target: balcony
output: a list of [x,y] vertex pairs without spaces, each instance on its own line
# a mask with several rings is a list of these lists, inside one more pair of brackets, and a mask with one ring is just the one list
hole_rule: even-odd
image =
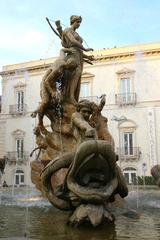
[[123,107],[121,106],[131,105],[135,105],[137,101],[136,100],[136,93],[126,93],[122,94],[116,94],[115,97],[115,101],[117,105]]
[[27,109],[27,105],[25,104],[18,104],[14,105],[10,105],[9,108],[9,113],[13,115],[24,115],[25,114]]
[[119,157],[119,160],[125,160],[123,161],[134,160],[139,160],[141,152],[139,147],[129,147],[127,148],[123,147],[121,148],[117,148],[117,153]]
[[29,158],[29,153],[24,151],[20,152],[19,152],[13,151],[15,152],[8,152],[7,155],[7,163],[10,164],[17,164],[15,163],[20,164],[26,164]]

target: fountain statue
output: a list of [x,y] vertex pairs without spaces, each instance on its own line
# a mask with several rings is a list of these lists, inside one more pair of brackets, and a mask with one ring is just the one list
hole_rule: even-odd
[[155,180],[157,185],[160,187],[160,165],[158,164],[156,165],[154,165],[151,169],[151,173]]
[[[71,225],[77,226],[85,222],[89,222],[93,226],[97,226],[104,222],[114,221],[114,216],[109,207],[111,202],[115,202],[115,196],[119,194],[122,199],[127,196],[128,192],[127,186],[125,180],[117,163],[118,158],[114,150],[114,141],[108,130],[107,123],[107,118],[102,115],[102,111],[105,104],[105,94],[100,97],[99,105],[86,99],[79,100],[80,87],[83,68],[83,62],[85,61],[89,64],[93,64],[94,60],[94,56],[87,54],[83,54],[94,49],[83,47],[83,40],[75,30],[80,26],[82,20],[81,16],[72,15],[70,19],[71,26],[63,30],[60,21],[56,21],[57,30],[52,27],[61,40],[62,46],[59,57],[46,72],[41,82],[41,88],[40,95],[42,100],[40,106],[30,115],[35,118],[38,114],[38,124],[34,130],[37,146],[31,153],[38,150],[37,158],[31,162],[31,175],[32,181],[51,203],[55,207],[62,210],[68,210],[73,212],[68,221]],[[51,132],[48,130],[43,122],[44,115],[48,117],[50,121]]]

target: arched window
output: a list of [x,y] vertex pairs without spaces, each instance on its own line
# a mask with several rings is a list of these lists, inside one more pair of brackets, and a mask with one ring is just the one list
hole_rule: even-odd
[[136,169],[131,167],[128,167],[124,169],[123,172],[125,178],[128,184],[136,184],[136,178],[137,174],[136,173]]
[[24,174],[23,170],[16,170],[15,177],[15,184],[16,186],[20,186],[24,185]]

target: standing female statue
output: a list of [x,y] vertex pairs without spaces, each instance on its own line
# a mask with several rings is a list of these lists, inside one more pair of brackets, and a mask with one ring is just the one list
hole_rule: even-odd
[[81,76],[83,69],[83,60],[93,60],[93,56],[88,56],[83,53],[83,51],[93,51],[93,49],[91,48],[84,48],[82,44],[83,40],[80,36],[76,31],[79,27],[82,21],[82,17],[80,16],[72,15],[70,18],[70,27],[63,30],[61,33],[62,46],[69,49],[70,51],[66,54],[66,58],[72,58],[73,62],[74,60],[75,62],[78,67],[70,74],[66,88],[66,98],[69,99],[69,102],[75,105],[77,104],[79,97],[80,90]]

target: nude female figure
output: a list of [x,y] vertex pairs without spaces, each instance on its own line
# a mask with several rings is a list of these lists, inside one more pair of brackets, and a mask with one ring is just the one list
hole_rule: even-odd
[[69,53],[66,54],[66,59],[71,58],[76,63],[77,67],[72,73],[70,76],[68,86],[67,92],[68,98],[71,103],[75,105],[78,103],[80,90],[81,78],[82,73],[83,69],[83,61],[88,60],[93,60],[93,56],[89,56],[84,54],[83,51],[87,52],[89,51],[93,51],[93,49],[91,48],[85,48],[82,43],[83,43],[83,39],[80,36],[76,31],[79,27],[82,21],[82,20],[81,16],[72,15],[70,18],[70,27],[63,30],[61,35],[62,45],[65,49],[66,48],[70,49]]

